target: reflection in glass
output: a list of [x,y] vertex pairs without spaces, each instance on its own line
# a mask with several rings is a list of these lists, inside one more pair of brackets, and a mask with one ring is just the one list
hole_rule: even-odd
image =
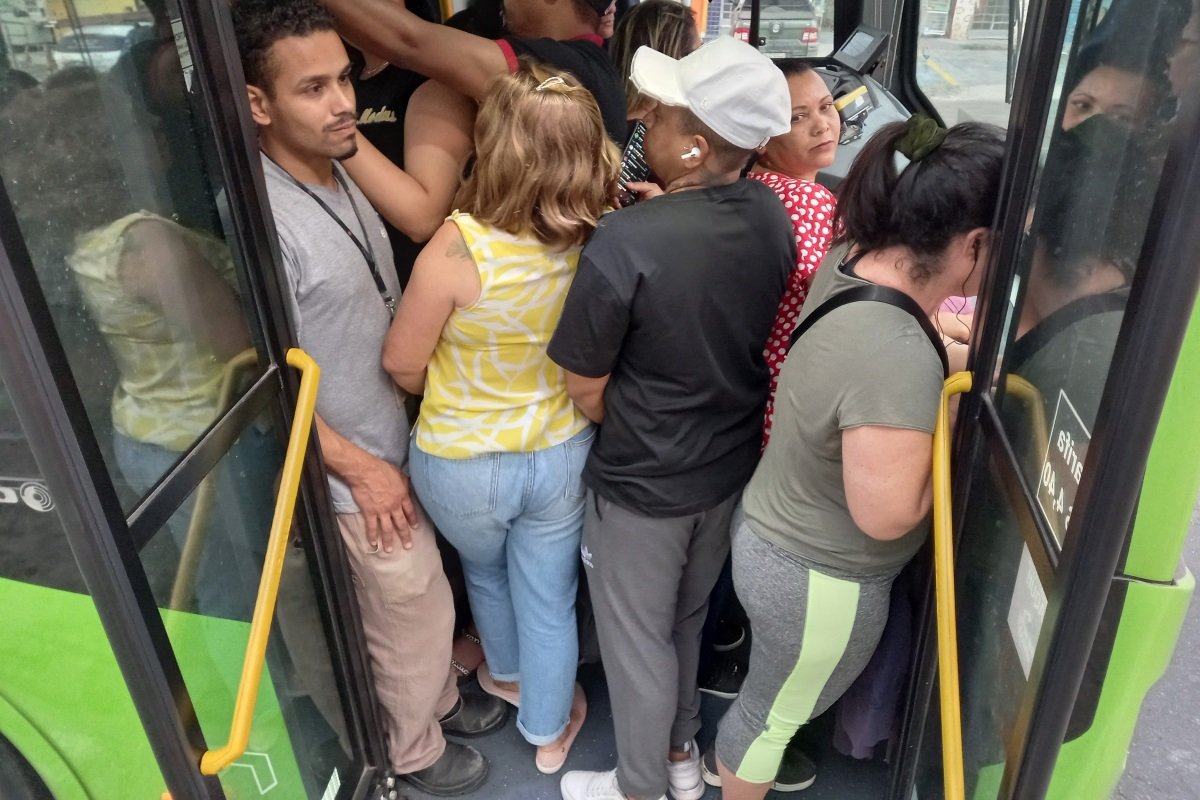
[[[1061,542],[1068,526],[1087,451],[1145,233],[1162,165],[1153,142],[1133,135],[1121,121],[1097,114],[1056,137],[1048,154],[1026,248],[1030,258],[1028,283],[1007,368],[1014,379],[1013,400],[1005,403],[1005,424],[1042,510]],[[1035,391],[1024,391],[1020,378]]]
[[[249,427],[206,479],[139,553],[209,748],[220,746],[227,738],[270,528],[283,452],[274,428],[264,419]],[[266,755],[277,784],[266,796],[290,799],[321,797],[335,768],[345,777],[349,761],[344,719],[305,553],[298,541],[287,548],[264,676],[258,697],[248,751]],[[246,756],[237,762],[247,768],[229,768],[220,773],[222,783],[229,797],[259,796],[260,780],[268,774],[264,756]],[[181,554],[175,540],[182,529],[188,537]]]
[[[0,608],[4,608],[4,624],[0,626],[0,690],[4,703],[14,702],[20,713],[0,715],[0,739],[20,743],[36,768],[64,771],[85,777],[90,797],[159,797],[165,785],[96,609],[74,558],[57,511],[59,498],[53,496],[39,470],[4,384],[0,377]],[[0,795],[27,797],[10,773],[0,768]],[[35,751],[28,732],[35,730],[46,739],[45,752]],[[51,784],[62,785],[62,775],[42,773]]]
[[1175,103],[1167,73],[1167,56],[1185,16],[1185,6],[1180,2],[1163,2],[1156,9],[1125,2],[1114,4],[1101,13],[1098,24],[1082,36],[1080,50],[1068,71],[1061,111],[1063,130],[1069,130],[1091,116],[1099,114],[1124,124],[1136,131],[1150,130],[1171,116]]
[[1167,71],[1192,0],[1140,3],[1129,0],[1099,3],[1084,2],[1078,34],[1079,47],[1066,70],[1058,113],[1047,132],[1038,188],[1027,218],[1027,236],[1021,251],[1023,289],[1016,305],[998,396],[1006,429],[1040,510],[1061,544],[1065,535],[1138,260],[1145,240],[1178,99]]
[[[0,174],[109,469],[126,509],[147,492],[261,369],[250,363],[225,397],[220,396],[228,362],[252,345],[231,251],[213,232],[218,229],[216,207],[204,170],[179,57],[162,3],[151,3],[156,21],[135,24],[114,62],[61,65],[36,87],[17,93],[0,111]],[[80,4],[81,19],[87,28],[87,4]]]

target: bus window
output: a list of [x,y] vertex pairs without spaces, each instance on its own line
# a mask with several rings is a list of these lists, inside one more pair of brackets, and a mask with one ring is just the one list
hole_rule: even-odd
[[46,797],[159,797],[164,784],[97,613],[68,545],[52,496],[37,467],[4,385],[0,379],[0,608],[6,609],[0,633],[0,733],[0,765],[6,800],[33,800]]
[[[209,177],[216,160],[205,151],[206,138],[162,2],[152,3],[157,19],[143,11],[125,26],[136,32],[110,60],[59,60],[53,69],[40,62],[29,66],[40,86],[13,94],[0,111],[0,174],[83,399],[124,508],[131,509],[216,418],[223,364],[253,344],[242,287],[219,220],[218,185]],[[106,3],[73,2],[70,17],[84,26],[108,9]],[[261,367],[252,363],[234,386],[233,400]]]
[[[761,0],[757,46],[762,53],[772,58],[825,57],[833,52],[833,33],[835,0]],[[706,23],[702,36],[706,42],[720,35],[733,35],[744,41],[750,42],[751,0],[712,0],[707,4]]]
[[[986,122],[1007,127],[1009,114],[1009,38],[1010,22],[1015,22],[1018,32],[1023,26],[1023,20],[1010,21],[1009,8],[1026,9],[1026,3],[1014,4],[1007,0],[920,0],[916,78],[918,85],[948,125],[971,120]],[[1077,8],[1082,0],[1073,0],[1073,7]]]
[[1113,352],[1148,228],[1178,99],[1168,76],[1168,62],[1186,18],[1180,18],[1181,6],[1173,2],[1142,3],[1117,0],[1105,11],[1084,5],[1084,19],[1096,18],[1096,25],[1084,28],[1063,73],[1056,114],[1048,122],[1039,185],[1030,209],[1019,277],[1026,285],[1006,353],[1006,373],[998,387],[1007,432],[1043,514],[1061,545],[1067,530]]

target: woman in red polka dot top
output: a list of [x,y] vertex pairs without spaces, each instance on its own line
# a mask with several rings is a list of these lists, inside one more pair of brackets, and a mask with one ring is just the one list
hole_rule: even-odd
[[822,78],[805,62],[793,58],[775,61],[787,78],[792,102],[792,127],[790,132],[771,139],[765,147],[748,177],[762,182],[779,195],[793,223],[797,248],[797,263],[781,301],[765,352],[771,374],[771,388],[764,421],[763,446],[768,440],[773,419],[774,396],[781,367],[812,277],[830,246],[836,199],[830,191],[815,182],[818,170],[829,166],[834,160],[840,134],[840,119],[830,92]]

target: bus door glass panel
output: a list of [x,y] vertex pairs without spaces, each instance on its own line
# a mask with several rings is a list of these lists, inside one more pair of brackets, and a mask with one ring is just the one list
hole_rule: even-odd
[[1101,398],[1146,234],[1181,93],[1188,94],[1185,84],[1172,85],[1169,66],[1189,10],[1173,0],[1115,0],[1105,8],[1086,3],[1080,16],[1094,26],[1077,31],[1078,44],[1066,68],[1056,111],[1045,134],[1039,184],[1026,215],[1026,233],[1019,267],[1022,290],[1016,298],[1002,370],[996,388],[997,406],[1020,469],[1037,502],[1035,511],[1045,519],[1060,550],[1066,537]]
[[[223,207],[211,137],[190,81],[190,58],[180,53],[163,3],[152,3],[111,23],[112,4],[98,0],[69,2],[58,30],[77,34],[124,32],[118,51],[99,50],[29,63],[23,67],[39,85],[0,93],[0,175],[11,202],[112,479],[127,511],[145,495],[264,367],[252,359],[230,377],[224,369],[236,355],[254,346],[252,304],[221,219]],[[222,378],[233,380],[222,395]]]
[[[1184,21],[1174,0],[1115,0],[1106,7],[1093,2],[1077,3],[1076,45],[1065,53],[1056,77],[1059,87],[1043,142],[1038,185],[1029,208],[1012,223],[1026,226],[1001,367],[993,389],[997,416],[984,419],[986,448],[976,468],[959,545],[958,582],[962,712],[968,796],[990,798],[1000,794],[1008,762],[1017,757],[1029,720],[1021,716],[1037,687],[1030,681],[1056,576],[1053,568],[1066,537],[1098,410],[1146,232],[1180,95],[1194,102],[1196,86],[1170,80]],[[921,750],[918,786],[922,796],[940,784],[940,744],[933,714]]]
[[[21,792],[12,800],[31,800],[38,797],[158,797],[165,785],[94,606],[78,569],[56,511],[56,502],[40,472],[0,377],[0,608],[4,608],[4,624],[0,626],[0,774],[5,775],[7,791]],[[8,782],[24,774],[17,789]]]
[[[284,452],[272,413],[266,413],[248,426],[219,463],[142,550],[142,560],[208,747],[219,747],[228,737]],[[350,774],[351,759],[344,712],[322,625],[304,540],[296,530],[286,553],[263,677],[246,755],[219,774],[228,797],[305,798],[335,797],[337,789]],[[151,558],[155,541],[183,542],[179,560]]]
[[[115,491],[132,519],[139,519],[140,502],[212,425],[232,422],[223,415],[267,367],[247,275],[232,233],[221,222],[228,212],[213,151],[214,140],[194,81],[185,38],[166,16],[139,10],[127,16],[149,29],[109,64],[99,58],[33,70],[39,86],[14,93],[0,109],[0,178],[10,200],[108,471],[92,477],[104,491]],[[282,463],[283,424],[268,411],[240,428],[235,442],[158,529],[113,530],[113,536],[131,535],[188,690],[188,697],[209,748],[222,745],[227,736]],[[344,714],[327,649],[313,581],[301,544],[307,538],[298,524],[288,555],[248,752],[219,776],[230,797],[338,797],[336,785],[349,775]],[[69,3],[69,24],[85,29],[109,10],[106,3]],[[162,785],[138,796],[160,796]],[[95,796],[127,796],[122,790]]]

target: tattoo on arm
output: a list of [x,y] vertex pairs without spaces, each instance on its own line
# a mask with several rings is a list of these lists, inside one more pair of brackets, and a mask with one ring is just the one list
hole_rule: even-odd
[[465,242],[460,235],[453,237],[445,252],[445,256],[449,258],[455,258],[467,260],[473,260],[470,252]]

